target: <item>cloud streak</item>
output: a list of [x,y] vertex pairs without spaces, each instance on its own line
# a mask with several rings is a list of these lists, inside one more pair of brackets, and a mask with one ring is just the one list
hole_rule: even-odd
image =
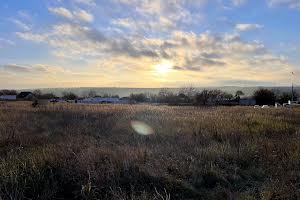
[[56,8],[50,7],[49,10],[52,13],[58,16],[65,18],[69,20],[74,20],[91,23],[92,22],[94,21],[94,16],[88,12],[84,10],[80,9],[81,10],[73,11],[73,12],[65,8],[61,7],[54,7]]

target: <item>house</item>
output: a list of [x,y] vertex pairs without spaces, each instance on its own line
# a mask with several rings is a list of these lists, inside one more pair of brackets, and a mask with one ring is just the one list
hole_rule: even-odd
[[0,100],[5,101],[14,101],[18,98],[17,97],[16,95],[1,95],[0,98]]
[[239,105],[244,106],[252,106],[256,105],[256,100],[252,98],[248,97],[244,97],[246,98],[241,98],[239,101]]
[[218,105],[227,106],[234,106],[239,105],[239,102],[235,99],[223,99],[218,101]]
[[17,97],[18,100],[31,100],[35,99],[35,97],[33,93],[31,92],[22,92],[18,94]]

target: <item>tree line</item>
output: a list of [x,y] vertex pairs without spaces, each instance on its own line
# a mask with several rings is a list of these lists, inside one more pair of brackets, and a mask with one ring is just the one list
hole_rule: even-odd
[[[130,101],[140,103],[159,103],[173,105],[183,104],[202,105],[216,105],[220,104],[224,101],[239,102],[240,98],[245,95],[240,89],[233,94],[219,90],[206,90],[199,91],[195,88],[191,87],[186,88],[182,88],[176,93],[172,92],[170,89],[164,88],[160,90],[158,94],[142,93],[135,94],[131,94],[128,98]],[[295,101],[300,95],[294,91],[293,95],[287,92],[282,92],[278,90],[272,90],[264,88],[260,88],[254,92],[251,98],[256,100],[256,104],[261,105],[274,105],[276,102],[281,104],[286,103],[294,97]],[[61,97],[59,97],[52,93],[44,93],[40,90],[35,90],[32,92],[36,98],[41,99],[56,99],[60,98],[67,100],[75,100],[81,98],[95,97],[110,98],[119,98],[119,95],[108,94],[98,95],[96,91],[92,90],[83,94],[80,97],[76,94],[68,91],[63,92]],[[16,95],[19,93],[15,90],[0,90],[0,95]]]
[[[194,88],[182,88],[178,93],[174,93],[167,89],[161,89],[158,94],[147,94],[143,93],[137,94],[131,94],[130,99],[140,103],[145,102],[153,102],[169,104],[173,105],[180,104],[206,105],[220,105],[225,101],[234,103],[235,101],[238,105],[240,99],[246,95],[240,90],[236,91],[234,95],[220,90],[207,90],[207,89],[200,91]],[[281,104],[286,103],[290,100],[292,100],[292,94],[287,92],[281,92],[279,91],[262,88],[255,91],[252,96],[248,97],[248,98],[256,100],[256,105],[274,105],[276,102]],[[300,95],[294,91],[293,97],[295,101]]]

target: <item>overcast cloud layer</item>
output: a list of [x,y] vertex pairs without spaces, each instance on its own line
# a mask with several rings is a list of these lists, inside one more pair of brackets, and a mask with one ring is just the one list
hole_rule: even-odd
[[300,85],[300,65],[299,40],[300,29],[299,25],[300,17],[300,0],[262,0],[258,1],[236,0],[201,0],[195,1],[187,0],[52,0],[35,1],[31,0],[24,2],[13,0],[0,5],[0,88],[78,87],[179,87],[188,85],[201,86],[218,86],[228,83],[241,86],[265,85],[274,86],[289,85],[291,81],[291,71],[295,72],[294,81]]

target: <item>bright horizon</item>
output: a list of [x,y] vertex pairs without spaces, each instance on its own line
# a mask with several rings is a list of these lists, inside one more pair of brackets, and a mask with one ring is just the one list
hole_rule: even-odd
[[238,86],[243,87],[268,86],[290,86],[292,81],[292,72],[294,72],[293,81],[295,85],[300,85],[300,0],[294,0],[200,0],[196,1],[186,0],[60,0],[25,1],[11,0],[0,5],[0,88],[16,89],[47,88],[107,87],[112,88],[175,88],[187,86],[204,87]]

